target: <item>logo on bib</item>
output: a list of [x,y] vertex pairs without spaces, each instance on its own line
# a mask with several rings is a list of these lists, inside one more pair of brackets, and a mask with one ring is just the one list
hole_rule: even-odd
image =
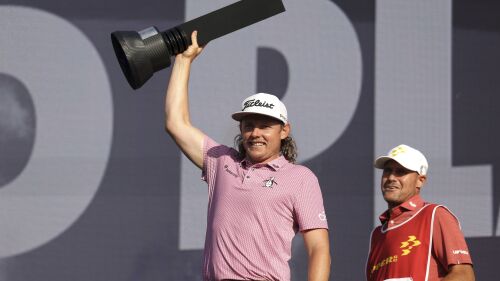
[[407,241],[401,242],[401,244],[400,248],[402,248],[402,254],[400,255],[404,256],[410,254],[412,248],[420,245],[421,243],[416,237],[416,236],[411,235],[413,236],[408,236],[409,239]]

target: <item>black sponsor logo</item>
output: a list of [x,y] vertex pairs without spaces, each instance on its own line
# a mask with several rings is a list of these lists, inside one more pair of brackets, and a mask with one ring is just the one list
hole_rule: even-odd
[[249,100],[244,103],[242,111],[243,111],[247,108],[252,107],[263,107],[271,109],[273,109],[274,105],[274,104],[266,102],[267,101],[261,101],[258,99],[253,99]]
[[230,169],[229,171],[228,165],[224,165],[224,170],[228,173],[235,177],[238,177],[238,175],[232,171]]

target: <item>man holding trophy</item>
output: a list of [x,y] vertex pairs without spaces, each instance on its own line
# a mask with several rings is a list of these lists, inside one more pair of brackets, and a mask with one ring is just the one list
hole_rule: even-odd
[[203,274],[204,280],[290,280],[290,269],[288,263],[291,257],[291,247],[292,239],[298,231],[303,235],[308,258],[308,280],[329,280],[331,258],[330,258],[328,226],[320,187],[316,176],[306,167],[295,164],[296,152],[295,143],[290,134],[291,129],[285,105],[274,95],[259,93],[245,99],[239,111],[232,114],[232,118],[239,122],[240,134],[236,137],[237,145],[236,149],[218,143],[191,124],[190,119],[188,99],[188,85],[191,66],[194,60],[202,51],[197,42],[197,31],[191,34],[191,45],[182,53],[176,54],[165,99],[166,129],[181,150],[202,172],[202,177],[208,186],[208,203],[207,226],[204,251]]

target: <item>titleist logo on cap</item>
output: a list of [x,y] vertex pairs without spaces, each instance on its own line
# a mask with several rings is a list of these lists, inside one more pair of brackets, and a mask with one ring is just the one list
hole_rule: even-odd
[[250,100],[249,100],[244,103],[242,111],[243,111],[247,108],[257,106],[259,107],[263,107],[273,109],[274,105],[275,104],[269,103],[265,102],[267,101],[261,102],[258,98],[257,100],[253,99],[252,99]]

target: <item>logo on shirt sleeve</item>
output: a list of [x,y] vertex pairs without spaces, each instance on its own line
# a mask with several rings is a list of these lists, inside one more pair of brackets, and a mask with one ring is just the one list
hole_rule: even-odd
[[319,213],[318,216],[320,220],[325,221],[327,220],[326,214],[324,210],[323,212]]
[[452,253],[456,255],[459,254],[465,255],[469,255],[469,252],[465,250],[453,250]]

